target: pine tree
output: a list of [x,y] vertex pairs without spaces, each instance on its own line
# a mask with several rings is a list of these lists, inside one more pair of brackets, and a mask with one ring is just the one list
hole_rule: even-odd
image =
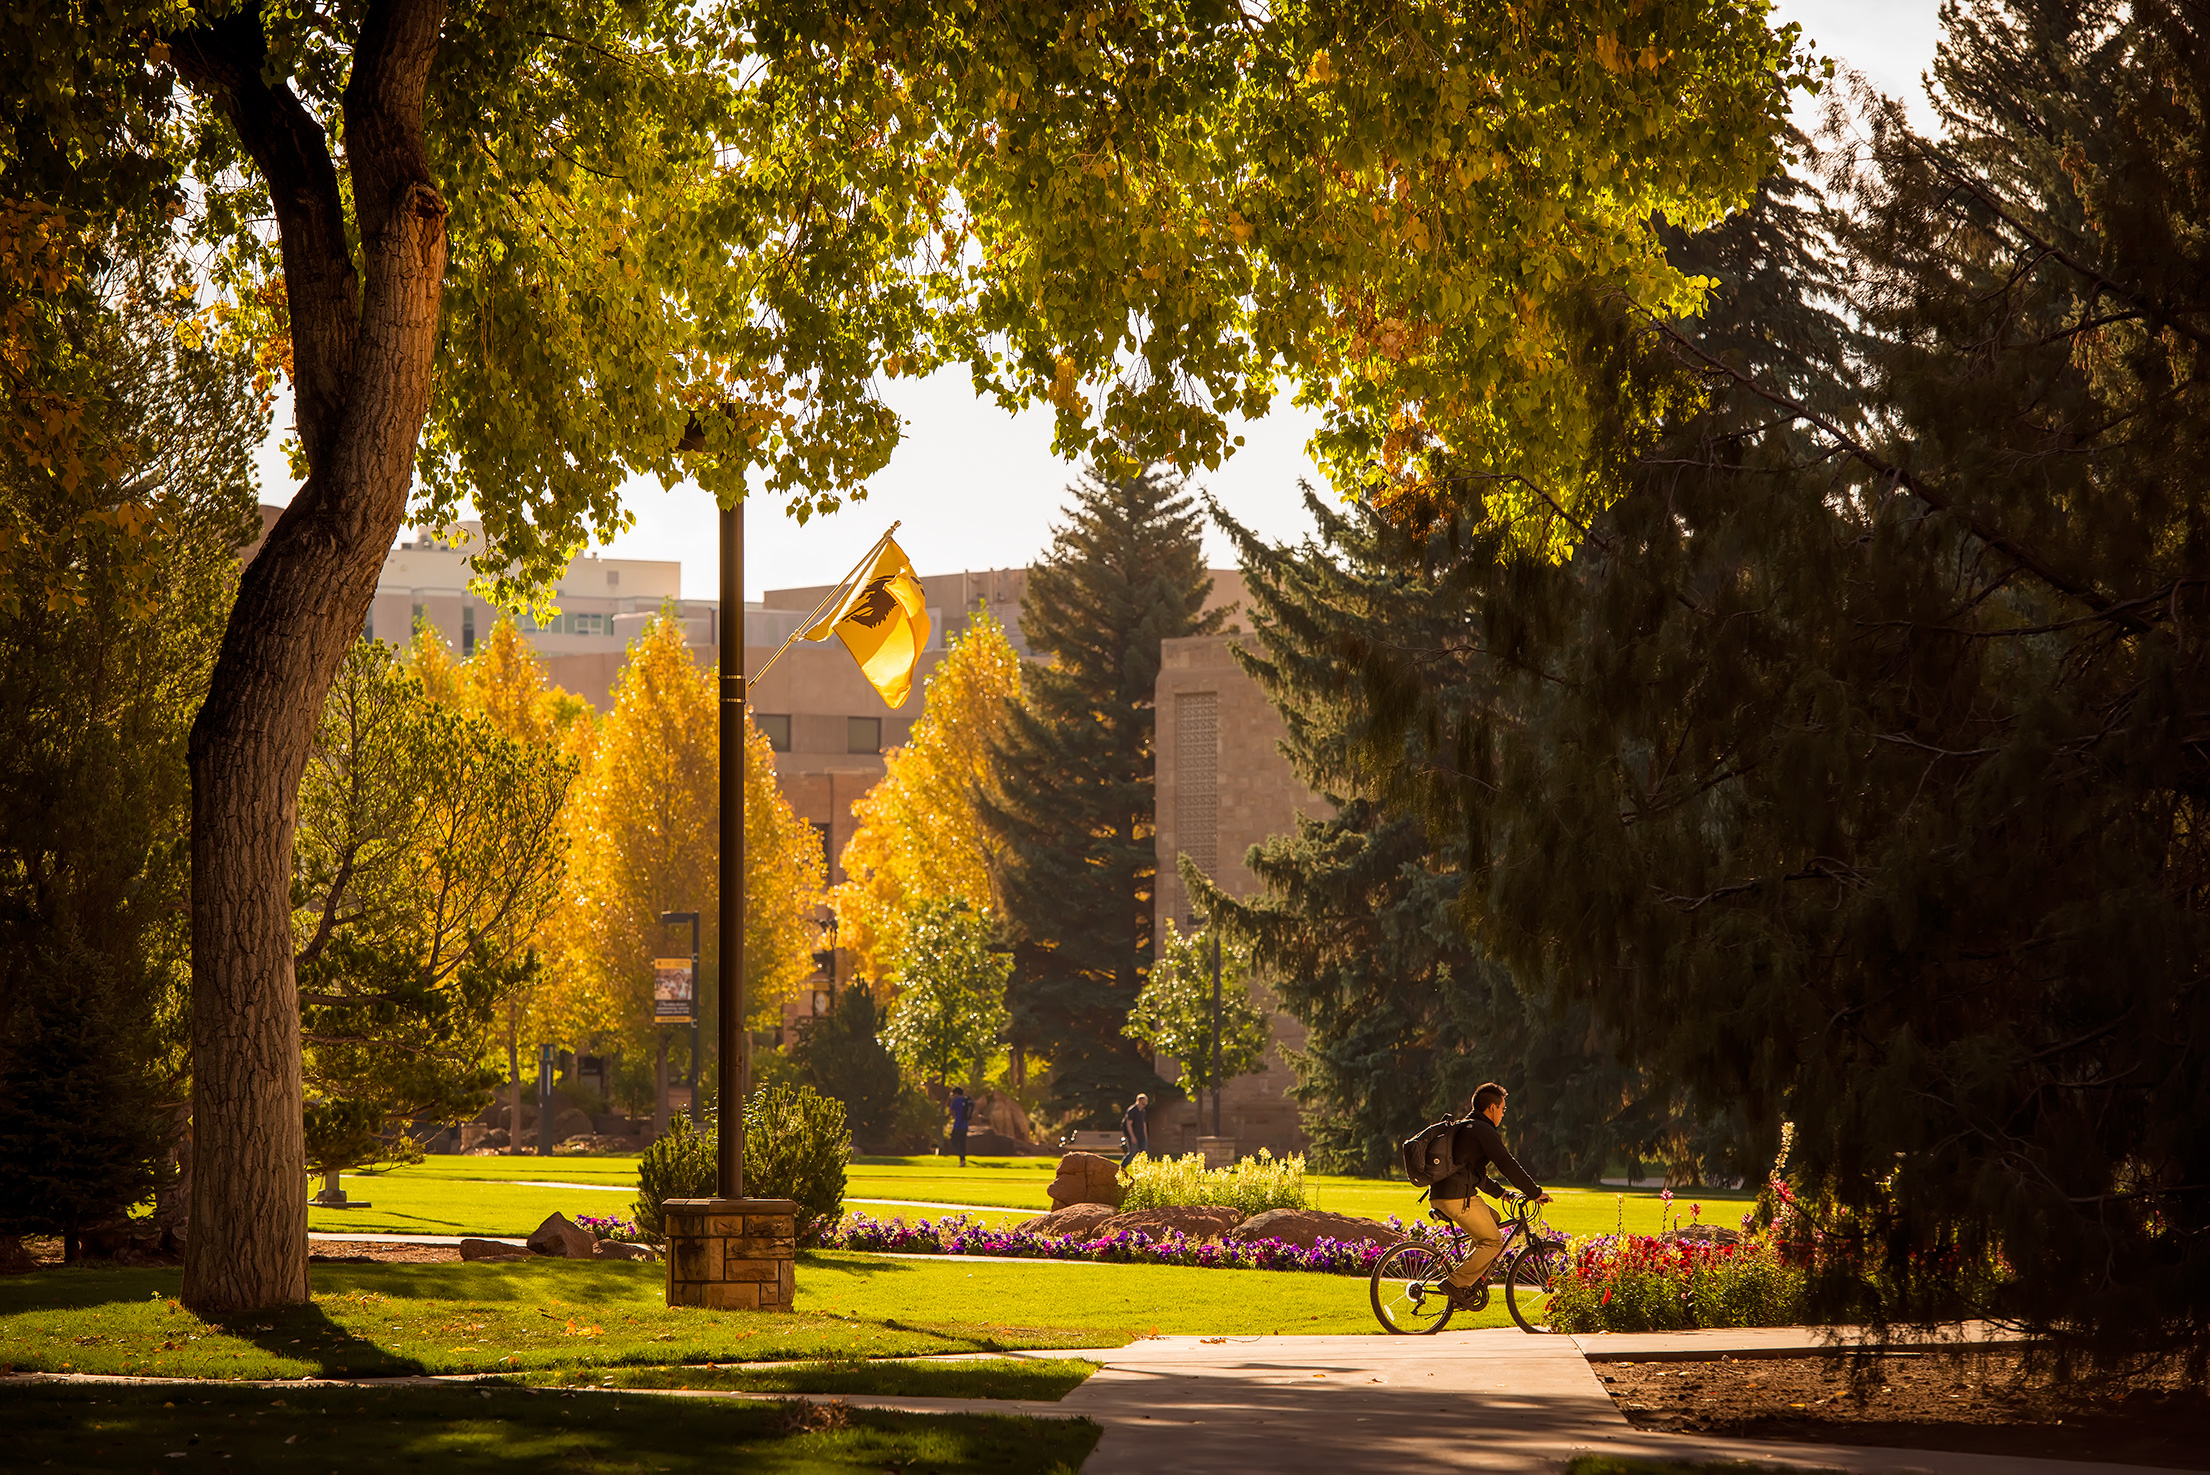
[[[1590,1180],[1618,1165],[1656,1159],[1682,1185],[1745,1176],[1772,1159],[1771,1137],[1754,1135],[1725,1108],[1701,1108],[1630,1059],[1583,1002],[1557,1006],[1529,995],[1459,921],[1465,879],[1462,850],[1432,842],[1423,823],[1361,781],[1349,734],[1363,710],[1349,701],[1344,652],[1367,642],[1405,651],[1447,647],[1463,617],[1449,601],[1432,598],[1393,564],[1406,550],[1388,524],[1307,498],[1320,536],[1302,547],[1269,547],[1216,507],[1212,513],[1240,547],[1256,637],[1237,654],[1285,718],[1291,765],[1335,810],[1253,847],[1246,861],[1265,889],[1240,901],[1201,881],[1192,890],[1231,934],[1248,938],[1284,1010],[1309,1028],[1294,1087],[1316,1163],[1331,1171],[1378,1175],[1398,1163],[1398,1144],[1427,1122],[1462,1113],[1475,1086],[1500,1079],[1514,1092],[1513,1148],[1540,1176]],[[1404,761],[1424,761],[1416,736]]]
[[1006,734],[994,745],[993,782],[983,813],[1003,852],[1002,895],[1017,956],[1010,1001],[1015,1044],[1052,1062],[1050,1110],[1102,1123],[1141,1090],[1163,1099],[1172,1095],[1121,1031],[1150,964],[1155,863],[1153,843],[1154,697],[1162,640],[1219,631],[1226,613],[1202,611],[1212,584],[1202,565],[1198,517],[1179,480],[1154,471],[1115,476],[1092,467],[1071,487],[1076,503],[1044,558],[1030,571],[1021,623],[1031,648],[1051,657],[1025,671],[1023,699]]
[[183,1129],[190,963],[187,740],[236,591],[238,550],[253,524],[252,456],[267,427],[250,357],[170,279],[165,240],[142,252],[131,241],[105,235],[106,264],[82,298],[48,302],[87,397],[70,426],[82,466],[41,465],[15,436],[0,437],[0,1234],[65,1234],[129,1210],[144,1197]]

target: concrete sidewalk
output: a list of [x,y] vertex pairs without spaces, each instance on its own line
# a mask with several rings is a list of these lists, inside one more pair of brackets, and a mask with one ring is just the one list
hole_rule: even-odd
[[1088,1355],[1107,1366],[1058,1405],[1026,1406],[1023,1412],[1080,1414],[1104,1424],[1106,1433],[1083,1475],[1161,1475],[1165,1471],[1265,1470],[1270,1475],[1341,1475],[1352,1471],[1430,1468],[1554,1475],[1576,1454],[1606,1454],[1673,1461],[1744,1461],[1886,1475],[2140,1475],[2139,1467],[1856,1447],[1725,1440],[1638,1431],[1620,1414],[1573,1340],[1490,1329],[1410,1338],[1359,1336],[1226,1339],[1164,1338]]

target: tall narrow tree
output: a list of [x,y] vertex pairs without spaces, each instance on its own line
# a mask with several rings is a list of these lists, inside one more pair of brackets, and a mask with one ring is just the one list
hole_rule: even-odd
[[1052,1062],[1052,1109],[1103,1119],[1142,1089],[1164,1094],[1162,1084],[1122,1029],[1151,962],[1155,876],[1153,843],[1154,697],[1162,640],[1219,631],[1226,612],[1203,610],[1213,585],[1201,561],[1199,518],[1179,479],[1153,470],[1120,476],[1092,468],[1071,488],[1075,504],[1045,557],[1031,571],[1023,601],[1022,628],[1032,648],[1050,656],[1027,671],[1024,698],[997,749],[984,814],[1003,851],[1004,903],[1016,944],[1013,1039]]

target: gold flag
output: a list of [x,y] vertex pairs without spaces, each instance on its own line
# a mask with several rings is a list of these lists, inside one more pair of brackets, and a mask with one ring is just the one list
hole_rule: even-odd
[[835,611],[802,633],[806,640],[820,642],[834,633],[846,646],[871,684],[892,709],[902,705],[910,694],[913,671],[932,634],[924,590],[904,552],[887,536],[871,564],[858,576]]

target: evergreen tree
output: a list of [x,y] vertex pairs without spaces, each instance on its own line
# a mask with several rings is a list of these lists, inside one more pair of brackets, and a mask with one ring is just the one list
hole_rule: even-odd
[[[2210,1370],[2210,997],[2201,814],[2210,766],[2199,714],[2210,709],[2201,590],[2210,560],[2210,265],[2200,117],[2210,95],[2198,20],[2176,6],[1977,1],[1949,8],[1934,73],[1942,137],[1917,137],[1896,104],[1872,103],[1857,139],[1820,162],[1849,207],[1820,221],[1773,203],[1680,248],[1722,284],[1706,321],[1620,332],[1621,382],[1655,408],[1656,442],[1614,435],[1629,490],[1560,566],[1512,555],[1468,490],[1395,527],[1391,566],[1464,610],[1449,642],[1340,644],[1341,693],[1362,711],[1364,770],[1464,848],[1463,910],[1484,946],[1550,997],[1585,1000],[1648,1061],[1709,1099],[1796,1125],[1788,1172],[1818,1234],[1827,1308],[1841,1317],[2004,1315],[2110,1359],[2163,1352]],[[1864,335],[1850,349],[1820,297],[1845,303]],[[1406,736],[1423,735],[1435,761],[1401,764]],[[1701,389],[1664,400],[1671,361]]]
[[[1510,971],[1470,938],[1459,916],[1465,876],[1459,847],[1432,844],[1422,823],[1360,782],[1348,734],[1361,709],[1344,701],[1343,650],[1364,641],[1412,650],[1446,646],[1462,614],[1447,602],[1428,598],[1389,561],[1404,549],[1389,525],[1368,515],[1349,516],[1307,495],[1320,537],[1298,548],[1268,547],[1216,507],[1213,514],[1239,543],[1257,639],[1238,649],[1238,659],[1270,695],[1290,732],[1285,751],[1302,780],[1328,799],[1336,812],[1260,843],[1246,858],[1265,890],[1240,901],[1199,880],[1192,889],[1230,932],[1250,939],[1284,1010],[1309,1028],[1295,1088],[1316,1163],[1331,1171],[1378,1175],[1397,1164],[1399,1143],[1429,1121],[1462,1113],[1475,1086],[1501,1079],[1515,1092],[1511,1139],[1535,1171],[1550,1178],[1592,1180],[1613,1166],[1657,1159],[1675,1183],[1746,1177],[1772,1158],[1771,1138],[1750,1134],[1729,1110],[1701,1109],[1631,1059],[1583,1002],[1558,1004],[1525,995]],[[1425,761],[1415,736],[1404,761]]]
[[146,1195],[184,1125],[189,882],[187,741],[237,584],[237,552],[253,524],[252,455],[267,426],[250,355],[225,339],[163,252],[109,237],[89,293],[57,305],[52,326],[72,357],[86,397],[69,429],[78,450],[72,464],[42,464],[15,436],[0,437],[0,1234],[62,1233],[73,1255],[77,1230],[127,1211]]
[[855,986],[844,989],[830,1013],[799,1018],[787,1055],[798,1080],[822,1096],[843,1102],[854,1140],[869,1149],[887,1145],[902,1082],[897,1061],[877,1036],[882,1018],[868,989]]
[[1171,1096],[1122,1030],[1151,961],[1155,860],[1153,840],[1154,696],[1162,640],[1219,631],[1226,612],[1202,613],[1212,585],[1202,563],[1198,518],[1180,480],[1152,470],[1120,476],[1092,467],[1072,486],[1076,504],[1044,558],[1030,571],[1021,625],[1032,648],[1051,657],[1028,668],[1010,729],[994,742],[994,781],[982,809],[1002,851],[1002,897],[1016,952],[1011,1002],[1014,1043],[1052,1062],[1050,1110],[1089,1120],[1107,1122],[1139,1091]]

